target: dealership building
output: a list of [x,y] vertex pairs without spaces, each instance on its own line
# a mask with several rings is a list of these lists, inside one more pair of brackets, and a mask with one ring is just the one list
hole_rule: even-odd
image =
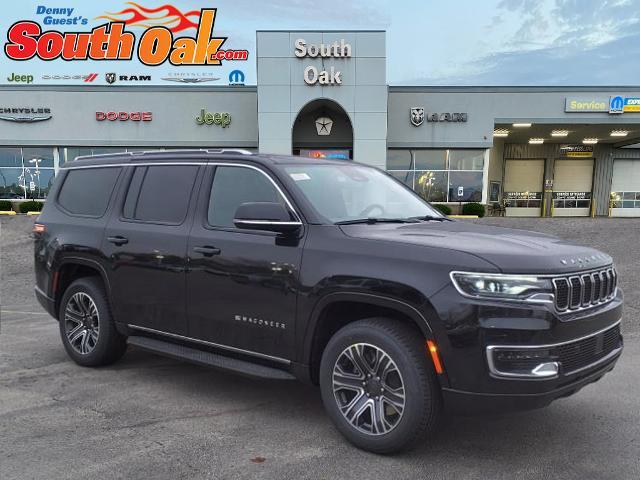
[[45,198],[59,165],[80,155],[121,151],[184,148],[240,148],[261,152],[354,160],[383,169],[430,201],[457,207],[467,202],[481,202],[509,216],[640,216],[640,149],[632,148],[640,142],[640,87],[468,87],[388,86],[386,78],[385,31],[258,31],[256,44],[257,86],[197,84],[142,86],[117,81],[99,86],[79,80],[76,86],[0,86],[0,198]]

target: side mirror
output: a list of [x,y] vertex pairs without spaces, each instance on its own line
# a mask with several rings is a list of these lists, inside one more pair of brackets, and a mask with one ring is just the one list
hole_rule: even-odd
[[246,229],[269,231],[281,233],[292,233],[297,231],[303,226],[300,221],[291,220],[291,216],[285,206],[279,203],[273,202],[250,202],[241,204],[237,209],[234,218],[234,223],[237,228]]

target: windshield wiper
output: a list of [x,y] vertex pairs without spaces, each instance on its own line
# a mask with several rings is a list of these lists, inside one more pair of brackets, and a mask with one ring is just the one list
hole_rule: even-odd
[[419,219],[417,218],[382,218],[368,217],[370,218],[365,218],[349,220],[340,221],[334,223],[337,225],[364,224],[390,223],[417,223]]
[[448,218],[443,216],[444,217],[437,216],[427,215],[425,216],[418,216],[410,217],[410,219],[412,219],[424,221],[441,221],[439,222],[448,221],[452,221],[452,220]]

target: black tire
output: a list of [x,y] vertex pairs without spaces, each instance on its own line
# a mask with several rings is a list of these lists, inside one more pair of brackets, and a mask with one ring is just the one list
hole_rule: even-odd
[[[127,349],[126,338],[117,331],[114,323],[106,293],[101,279],[97,277],[83,277],[73,282],[67,289],[62,298],[59,311],[59,325],[62,342],[69,356],[79,365],[92,367],[108,365],[120,359]],[[82,338],[72,342],[68,335],[74,327],[78,326],[77,319],[93,324],[88,329],[80,328],[77,334],[82,334],[81,330],[96,332],[95,325],[99,327],[96,334],[97,340],[91,337],[86,346],[82,346]],[[78,299],[87,301],[87,296],[93,303],[98,315],[70,315],[76,312],[84,313],[83,308],[79,308]]]
[[[423,438],[434,431],[438,424],[442,410],[442,402],[439,384],[422,335],[416,328],[398,321],[384,318],[372,318],[348,324],[333,335],[323,353],[319,375],[322,398],[328,414],[340,432],[357,447],[375,453],[392,453],[413,448]],[[398,372],[395,376],[401,378],[404,389],[404,407],[401,415],[395,408],[389,409],[388,403],[381,403],[383,416],[390,412],[391,423],[396,422],[388,431],[378,427],[376,432],[362,431],[381,424],[372,420],[373,410],[365,411],[362,425],[354,425],[343,415],[339,403],[342,398],[342,408],[349,410],[347,406],[356,403],[348,398],[349,388],[334,393],[333,377],[337,361],[341,359],[343,371],[349,368],[350,362],[348,357],[354,350],[346,350],[356,344],[367,344],[361,348],[365,358],[367,352],[378,354],[379,350],[393,361]],[[353,396],[375,405],[372,400],[382,384],[378,381],[371,390],[369,383],[359,394],[353,386]],[[387,392],[375,397],[376,401],[393,390],[387,387]],[[367,414],[371,420],[367,426],[366,418]],[[344,352],[348,352],[346,365]],[[361,395],[370,393],[368,399]],[[354,374],[358,375],[358,370],[353,370]]]

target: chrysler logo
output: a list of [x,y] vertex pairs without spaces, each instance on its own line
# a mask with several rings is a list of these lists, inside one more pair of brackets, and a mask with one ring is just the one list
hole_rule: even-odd
[[2,120],[23,123],[29,123],[48,120],[53,117],[52,116],[50,108],[28,108],[0,108],[0,119]]
[[330,135],[332,129],[333,123],[332,119],[328,117],[319,117],[315,122],[316,129],[319,136],[326,136]]
[[162,77],[162,80],[183,83],[199,83],[215,81],[219,80],[220,77],[181,77],[175,76],[177,77]]

